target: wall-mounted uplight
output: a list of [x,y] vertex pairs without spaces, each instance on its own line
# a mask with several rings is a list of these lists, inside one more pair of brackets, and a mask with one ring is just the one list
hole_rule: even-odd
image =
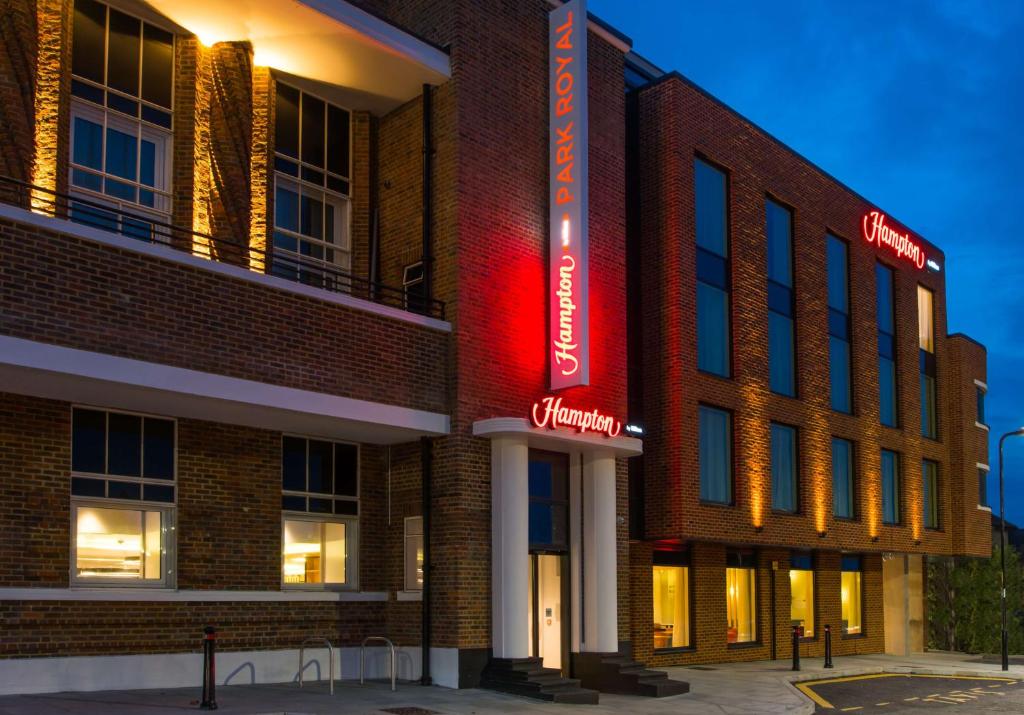
[[821,530],[819,531],[818,532],[818,537],[821,538],[826,538],[827,534],[827,530]]
[[624,427],[626,432],[634,435],[641,436],[644,434],[644,429],[642,426],[635,424],[628,424]]

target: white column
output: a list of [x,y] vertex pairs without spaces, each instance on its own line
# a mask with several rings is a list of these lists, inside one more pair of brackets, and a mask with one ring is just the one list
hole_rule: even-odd
[[526,435],[497,437],[492,439],[492,638],[493,658],[523,658],[529,655],[529,628],[528,621],[529,599],[528,484],[528,449]]
[[617,604],[616,467],[614,453],[602,451],[586,455],[584,459],[583,478],[583,561],[584,578],[583,619],[583,651],[605,653],[618,652]]

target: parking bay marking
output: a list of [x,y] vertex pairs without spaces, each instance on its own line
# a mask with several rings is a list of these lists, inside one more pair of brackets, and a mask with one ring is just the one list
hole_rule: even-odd
[[[794,683],[794,686],[823,709],[836,709],[834,705],[814,690],[816,686],[838,683],[894,677],[966,680],[1001,680],[1005,682],[987,686],[993,688],[1019,683],[1016,679],[991,676],[923,674],[903,673],[878,673],[874,674],[851,676],[813,681]],[[924,702],[962,703],[974,699],[973,695],[959,691],[950,692],[962,694],[960,698],[934,693],[924,698]],[[858,706],[854,708],[842,708],[841,712],[848,712],[862,708]],[[891,703],[875,703],[879,707]],[[938,698],[949,698],[942,701]],[[999,695],[1003,693],[994,693]]]

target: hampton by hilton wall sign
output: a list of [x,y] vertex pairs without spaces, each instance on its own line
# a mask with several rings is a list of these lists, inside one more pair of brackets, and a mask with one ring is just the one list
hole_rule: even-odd
[[617,437],[621,430],[621,422],[613,417],[600,413],[597,409],[587,410],[566,407],[562,405],[562,397],[544,397],[540,402],[534,403],[531,414],[532,422],[536,427],[555,429],[562,427],[572,428],[581,433],[593,432],[602,433],[609,437]]
[[587,20],[585,0],[571,0],[552,10],[549,16],[549,182],[550,186],[549,267],[549,358],[550,386],[553,390],[589,384],[588,235],[588,199],[587,32]]
[[901,233],[885,224],[886,216],[877,210],[872,210],[863,217],[863,235],[868,242],[887,247],[899,257],[904,258],[914,263],[918,269],[922,269],[926,264],[926,256],[922,247],[911,239],[909,233]]

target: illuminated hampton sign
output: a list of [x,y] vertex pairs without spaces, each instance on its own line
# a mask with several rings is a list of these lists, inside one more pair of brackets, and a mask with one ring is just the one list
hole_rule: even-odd
[[550,388],[555,390],[589,383],[589,336],[587,231],[588,135],[587,99],[587,22],[585,0],[571,0],[551,11],[549,18],[549,179],[550,186],[549,267],[549,354]]
[[875,243],[879,246],[885,246],[895,253],[899,257],[909,260],[915,264],[918,269],[922,269],[926,264],[926,256],[922,247],[911,239],[909,233],[900,233],[886,224],[886,216],[877,210],[872,210],[863,217],[863,234],[868,243]]
[[562,398],[549,396],[534,404],[531,412],[532,422],[536,427],[555,429],[562,427],[570,427],[581,433],[593,432],[602,433],[610,437],[617,437],[621,430],[621,422],[610,416],[602,414],[596,409],[586,410],[564,407]]

